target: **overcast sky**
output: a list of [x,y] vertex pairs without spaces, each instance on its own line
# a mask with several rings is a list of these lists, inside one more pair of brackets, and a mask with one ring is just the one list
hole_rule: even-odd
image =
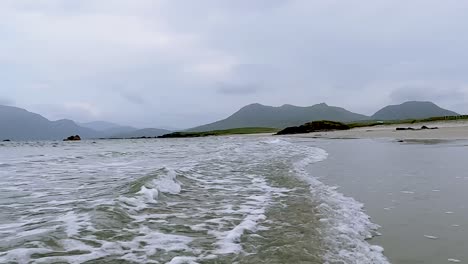
[[356,1],[326,0],[136,0],[0,0],[0,104],[14,105],[39,113],[52,120],[66,118],[82,121],[105,120],[142,127],[190,127],[224,118],[246,104],[255,102],[278,106],[286,103],[304,106],[324,102],[364,114],[371,114],[384,105],[409,100],[431,100],[446,108],[468,114],[468,1],[394,0],[389,1],[367,0]]

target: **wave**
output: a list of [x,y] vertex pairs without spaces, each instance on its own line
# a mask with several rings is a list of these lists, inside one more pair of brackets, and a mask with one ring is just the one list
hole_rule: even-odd
[[[383,249],[369,244],[366,240],[374,235],[378,226],[372,223],[363,211],[363,205],[324,184],[309,174],[306,168],[311,164],[325,160],[329,154],[324,150],[281,138],[244,139],[240,138],[227,138],[205,139],[201,143],[185,144],[178,146],[166,146],[168,150],[164,155],[171,155],[172,160],[157,163],[151,154],[128,155],[123,160],[113,155],[107,160],[96,159],[97,165],[91,169],[102,169],[99,180],[94,182],[91,189],[80,189],[75,196],[67,196],[68,189],[29,211],[33,215],[40,213],[48,214],[49,219],[38,224],[35,233],[22,233],[26,236],[41,236],[47,226],[52,230],[43,239],[35,238],[21,244],[22,248],[9,247],[7,251],[0,253],[0,262],[39,263],[63,262],[80,263],[102,259],[106,261],[125,261],[137,263],[162,263],[233,262],[257,253],[270,239],[281,240],[273,230],[281,230],[283,222],[274,222],[275,214],[268,210],[273,208],[281,210],[283,200],[294,196],[314,201],[303,206],[306,211],[311,210],[307,217],[314,222],[315,215],[311,212],[319,211],[319,225],[311,227],[319,229],[324,248],[315,253],[327,263],[388,263],[382,253]],[[22,226],[0,225],[0,233],[13,229],[21,230]],[[57,172],[70,168],[57,164]],[[64,173],[62,180],[76,175]],[[75,169],[84,172],[80,162]],[[152,153],[156,153],[152,147],[145,146]],[[285,250],[290,245],[277,245]],[[167,141],[155,141],[154,144],[163,144]],[[290,224],[285,217],[284,228]],[[264,238],[262,232],[270,232]],[[296,187],[302,189],[296,193]],[[48,244],[52,240],[54,247]],[[136,180],[132,175],[138,175]]]
[[124,207],[138,211],[145,209],[151,204],[158,203],[160,193],[165,193],[174,195],[180,193],[182,188],[181,183],[177,179],[177,170],[164,167],[151,174],[141,178],[130,185],[130,191],[125,195],[118,198],[123,203]]
[[366,240],[378,234],[377,231],[380,227],[370,221],[370,216],[364,213],[363,208],[363,204],[336,191],[335,188],[328,186],[309,174],[307,167],[311,164],[325,160],[329,154],[323,149],[314,148],[310,155],[299,161],[294,164],[295,170],[298,176],[310,184],[310,191],[313,200],[319,204],[317,209],[321,216],[319,220],[324,228],[324,235],[323,240],[325,245],[324,256],[325,263],[389,263],[387,259],[383,254],[383,248],[379,246],[369,244]]

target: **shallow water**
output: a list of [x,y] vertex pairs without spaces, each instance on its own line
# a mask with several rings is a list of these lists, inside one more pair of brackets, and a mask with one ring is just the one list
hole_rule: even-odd
[[378,231],[383,234],[372,241],[385,247],[385,254],[392,263],[402,264],[425,263],[429,264],[446,263],[468,263],[468,206],[466,202],[468,198],[468,174],[467,170],[468,141],[449,141],[431,140],[400,142],[385,140],[367,140],[325,140],[316,142],[318,146],[328,150],[328,159],[313,166],[313,174],[323,182],[338,187],[338,191],[344,193],[365,204],[366,210],[373,220],[383,227]]
[[315,178],[312,165],[327,159],[327,152],[310,141],[306,144],[295,139],[248,137],[213,137],[200,139],[83,141],[79,142],[49,142],[3,143],[0,147],[0,263],[321,263],[387,263],[380,247],[370,245],[366,239],[371,238],[378,228],[362,210],[362,204],[337,192]]

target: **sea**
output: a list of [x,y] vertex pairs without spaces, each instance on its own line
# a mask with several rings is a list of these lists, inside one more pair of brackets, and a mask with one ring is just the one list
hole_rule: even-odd
[[[400,232],[400,238],[391,236],[399,229],[384,215],[398,210],[398,203],[388,204],[377,197],[415,197],[415,189],[386,190],[376,193],[366,186],[378,186],[382,178],[366,172],[366,159],[359,160],[359,152],[371,147],[366,157],[373,157],[370,151],[377,146],[398,146],[392,142],[377,143],[369,141],[327,141],[311,139],[264,136],[225,136],[187,139],[86,140],[78,142],[43,141],[37,142],[0,142],[0,263],[289,263],[399,263],[398,249],[395,240],[405,241],[411,232]],[[436,242],[439,235],[429,232],[420,236],[422,242]],[[463,262],[463,256],[442,256],[444,262]],[[385,226],[379,227],[383,223],[388,224],[390,241],[386,241]],[[448,209],[441,214],[450,217],[450,210],[460,213],[463,209]],[[385,244],[394,249],[388,258]],[[440,194],[435,187],[431,187],[431,194]],[[404,148],[414,149],[417,144],[408,145]],[[467,224],[459,222],[458,230]],[[461,173],[459,182],[466,183]],[[384,151],[390,147],[381,147],[380,151]]]

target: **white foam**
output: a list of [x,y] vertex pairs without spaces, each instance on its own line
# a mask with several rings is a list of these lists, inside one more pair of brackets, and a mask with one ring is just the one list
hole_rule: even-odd
[[[70,251],[78,251],[89,252],[84,254],[65,256],[60,256],[46,257],[36,261],[38,263],[51,263],[58,262],[81,263],[109,256],[121,256],[120,259],[138,263],[158,263],[160,262],[148,259],[148,256],[154,255],[157,250],[184,252],[192,252],[191,248],[187,245],[194,239],[184,236],[160,233],[145,226],[140,226],[138,235],[132,241],[124,241],[112,242],[96,239],[91,236],[86,239],[92,240],[101,245],[100,247],[96,248],[85,244],[80,241],[73,239],[66,239],[59,241],[64,249]],[[7,263],[12,261],[16,261],[20,263],[28,263],[31,255],[37,253],[48,253],[54,251],[46,249],[16,249],[11,252],[7,252],[7,254],[4,258],[0,257],[0,263]],[[197,263],[195,262],[173,262],[176,263]],[[7,260],[6,262],[2,262],[2,260]]]
[[431,239],[435,240],[439,238],[440,237],[429,235],[424,235],[425,238]]
[[68,237],[72,237],[78,235],[81,230],[86,228],[90,226],[91,225],[90,220],[90,216],[87,214],[76,214],[72,211],[69,211],[64,215],[57,218],[57,221],[62,221],[65,225],[65,231]]
[[178,194],[181,190],[181,184],[177,181],[176,176],[175,170],[169,169],[165,169],[167,170],[166,174],[158,175],[158,178],[144,184],[136,194],[136,196],[131,197],[125,196],[121,196],[117,199],[124,204],[121,204],[128,209],[134,211],[140,211],[146,209],[150,204],[157,204],[160,193]]
[[198,259],[194,257],[178,256],[179,257],[175,257],[169,262],[166,264],[197,264],[199,263],[195,261]]
[[[228,216],[223,217],[206,221],[208,223],[215,223],[222,227],[225,222],[230,220],[230,215],[237,215],[239,214],[244,216],[240,223],[230,230],[224,231],[209,230],[208,233],[214,235],[218,240],[216,244],[219,248],[213,252],[220,255],[231,254],[237,254],[243,251],[243,249],[240,243],[241,237],[248,231],[253,233],[259,230],[266,230],[266,228],[259,225],[266,220],[265,212],[270,203],[272,198],[277,194],[281,194],[290,190],[283,188],[277,188],[269,186],[265,178],[257,175],[245,175],[252,181],[248,189],[261,191],[261,193],[256,194],[245,197],[245,202],[237,209],[233,209],[233,205],[226,205],[214,213],[224,215],[228,212]],[[203,224],[193,228],[197,229],[205,229],[207,225]]]
[[217,243],[220,248],[214,252],[218,254],[223,254],[238,253],[242,251],[241,245],[239,244],[241,236],[243,235],[246,230],[253,232],[257,231],[257,226],[259,222],[265,220],[266,215],[257,213],[260,211],[264,212],[264,210],[256,211],[258,212],[247,216],[242,222],[233,229],[226,232],[217,233],[215,232],[213,233],[222,239]]
[[40,248],[17,248],[1,253],[0,258],[0,263],[30,263],[31,255],[36,254],[43,254],[53,252],[52,250]]
[[141,194],[146,202],[149,203],[155,203],[158,201],[156,201],[158,194],[158,190],[153,188],[149,188],[149,189],[144,186],[142,186],[140,191],[136,194]]
[[168,172],[164,175],[152,181],[155,186],[160,192],[165,193],[173,194],[177,194],[181,192],[181,186],[180,182],[177,181],[176,176],[176,172],[172,169],[168,169]]
[[16,233],[15,238],[21,238],[33,236],[42,234],[54,231],[56,229],[54,228],[37,228],[39,229],[34,229],[20,232]]
[[389,263],[383,253],[383,248],[379,246],[371,245],[365,240],[374,236],[379,226],[370,221],[370,217],[363,212],[363,205],[351,198],[347,197],[321,182],[316,178],[309,175],[306,168],[309,164],[324,160],[328,155],[326,151],[318,148],[312,148],[310,155],[295,164],[295,170],[298,175],[310,184],[310,190],[314,201],[319,202],[318,210],[323,217],[320,221],[324,227],[323,231],[325,246],[327,250],[323,257],[327,263]]
[[461,260],[450,258],[449,257],[448,262],[456,263],[460,263],[461,261]]
[[291,143],[285,140],[279,138],[275,138],[277,139],[263,141],[261,142],[268,144],[287,145],[290,145]]

